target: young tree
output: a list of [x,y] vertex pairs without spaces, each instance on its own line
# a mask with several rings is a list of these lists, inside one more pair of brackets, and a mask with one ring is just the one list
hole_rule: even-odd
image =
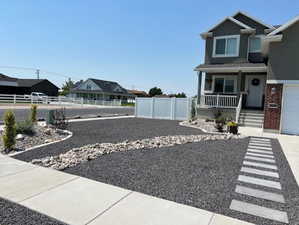
[[3,139],[4,146],[6,151],[11,151],[13,148],[15,144],[16,140],[15,141],[16,133],[16,128],[15,117],[13,112],[9,110],[10,111],[6,111],[4,117],[4,125],[5,125],[4,129],[4,133],[2,137]]
[[65,82],[66,83],[62,86],[62,90],[61,95],[65,95],[64,96],[70,93],[70,90],[75,87],[75,85],[73,81],[69,78],[69,80]]
[[149,90],[149,95],[152,97],[158,95],[162,95],[163,93],[161,89],[157,87],[154,87]]

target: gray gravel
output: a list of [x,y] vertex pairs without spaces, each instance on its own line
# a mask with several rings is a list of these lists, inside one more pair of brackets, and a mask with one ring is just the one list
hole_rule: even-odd
[[69,123],[69,130],[73,132],[73,136],[70,138],[62,142],[56,143],[20,154],[14,157],[28,162],[34,159],[49,156],[54,156],[68,151],[73,148],[80,147],[89,144],[102,143],[106,142],[113,143],[121,142],[127,140],[135,140],[159,136],[174,135],[190,135],[203,134],[203,132],[197,129],[180,126],[178,121],[145,119],[133,118],[127,118],[125,119],[99,120]]
[[135,150],[128,152],[120,152],[109,154],[94,160],[83,163],[75,167],[66,169],[65,172],[81,176],[158,197],[184,204],[204,209],[250,222],[255,224],[268,225],[281,225],[282,223],[276,222],[266,219],[236,212],[229,209],[230,203],[234,199],[245,201],[274,209],[282,210],[287,212],[290,220],[290,224],[295,225],[299,225],[299,190],[288,164],[284,156],[277,140],[273,140],[273,149],[281,178],[280,182],[283,188],[283,194],[286,200],[286,204],[275,203],[265,200],[257,199],[239,195],[234,192],[237,183],[237,180],[248,143],[248,138],[225,141],[206,141],[202,143],[194,143],[158,149]]
[[66,225],[66,224],[44,215],[12,202],[8,201],[4,199],[0,198],[0,224],[3,225],[56,225]]
[[[134,113],[134,108],[132,107],[125,107],[123,108],[68,108],[66,109],[66,113],[67,117],[71,118],[79,116],[83,118],[88,117],[93,117],[102,116],[100,117],[115,115],[113,114],[126,115],[133,115]],[[16,115],[16,120],[19,121],[23,120],[27,118],[30,111],[30,109],[14,109],[15,117]],[[46,119],[47,115],[48,109],[38,109],[37,116],[40,119]],[[4,114],[6,110],[0,109],[0,124],[3,123],[2,121]]]

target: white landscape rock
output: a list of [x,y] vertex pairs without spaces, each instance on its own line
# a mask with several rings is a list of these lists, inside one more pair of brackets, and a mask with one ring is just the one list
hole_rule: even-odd
[[228,135],[217,135],[207,134],[205,135],[185,135],[167,136],[163,136],[132,141],[127,140],[119,143],[100,143],[92,144],[69,150],[69,151],[56,156],[51,156],[39,159],[35,159],[31,161],[31,163],[60,170],[78,165],[80,163],[95,159],[102,155],[109,154],[114,152],[118,152],[141,149],[148,149],[168,147],[178,145],[203,141],[216,140],[227,140],[237,138],[241,138],[240,136]]
[[20,134],[17,134],[16,136],[16,140],[20,141],[18,140],[24,140],[24,135]]

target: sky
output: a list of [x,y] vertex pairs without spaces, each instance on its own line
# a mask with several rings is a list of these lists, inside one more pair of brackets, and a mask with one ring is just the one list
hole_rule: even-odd
[[92,78],[115,81],[119,82],[124,88],[143,90],[147,91],[154,86],[160,87],[164,93],[186,92],[188,96],[195,95],[197,87],[197,76],[193,69],[204,61],[204,41],[200,38],[199,34],[206,31],[225,17],[229,16],[240,10],[245,12],[269,24],[282,24],[299,14],[299,0],[253,0],[249,1],[239,0],[212,0],[208,1],[180,0],[59,0],[2,0],[1,4],[0,25],[0,73],[19,78],[36,78],[35,71],[26,68],[37,68],[41,70],[40,77],[48,79],[60,87],[68,77],[75,81],[82,79]]

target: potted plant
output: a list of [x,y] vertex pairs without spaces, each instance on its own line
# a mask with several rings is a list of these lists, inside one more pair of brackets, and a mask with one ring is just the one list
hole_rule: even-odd
[[220,117],[216,119],[215,122],[215,127],[219,132],[223,132],[224,126],[226,123],[226,118],[224,117]]
[[236,134],[238,134],[238,124],[236,122],[232,121],[231,121],[227,123],[227,128],[229,133]]

